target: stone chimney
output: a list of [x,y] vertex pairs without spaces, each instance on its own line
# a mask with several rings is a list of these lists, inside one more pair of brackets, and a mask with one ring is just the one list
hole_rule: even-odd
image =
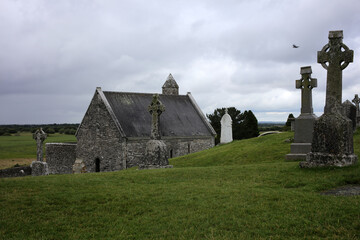
[[162,87],[162,94],[167,95],[179,95],[179,87],[172,75],[171,73],[170,73],[166,81]]

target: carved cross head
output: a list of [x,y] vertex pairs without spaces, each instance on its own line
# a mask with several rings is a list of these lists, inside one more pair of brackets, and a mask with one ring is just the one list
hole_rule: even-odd
[[149,107],[148,106],[148,110],[152,115],[157,114],[155,115],[160,116],[162,112],[166,111],[164,106],[158,98],[159,98],[159,95],[154,93],[152,101]]
[[359,105],[360,101],[360,97],[359,99],[358,94],[355,94],[355,96],[353,100],[351,101],[357,105]]
[[296,80],[296,88],[299,89],[310,89],[317,87],[317,79],[315,78],[311,78],[312,71],[311,66],[307,66],[305,67],[301,67],[301,69],[300,73],[302,76],[302,78],[298,80]]
[[353,62],[353,50],[351,50],[344,44],[343,43],[343,31],[341,30],[339,31],[330,31],[329,34],[329,43],[324,46],[321,51],[318,51],[318,63],[320,63],[325,69],[329,69],[330,65],[334,68],[338,68],[342,70],[346,68],[350,62]]
[[37,129],[35,133],[33,135],[33,139],[35,139],[38,143],[38,141],[42,142],[47,138],[47,134],[44,132],[42,128],[38,128],[40,129]]

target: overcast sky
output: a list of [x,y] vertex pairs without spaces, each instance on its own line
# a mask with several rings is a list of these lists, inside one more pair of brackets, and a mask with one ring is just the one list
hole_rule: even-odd
[[[289,113],[299,116],[300,109],[300,90],[295,89],[295,80],[300,78],[300,67],[311,65],[313,72],[312,77],[318,79],[318,87],[313,90],[313,109],[319,117],[322,113],[325,101],[326,72],[317,61],[317,53],[328,41],[329,30],[344,30],[344,44],[354,51],[354,61],[343,72],[343,100],[352,100],[355,93],[360,93],[360,0],[245,0],[199,0],[195,1],[149,0],[0,0],[0,124],[80,123],[97,87],[101,87],[103,91],[116,91],[158,93],[170,72],[180,86],[180,94],[191,92],[204,113],[212,113],[215,108],[232,106],[242,110],[252,110],[259,121],[285,121]],[[298,49],[292,48],[292,44],[300,45]]]

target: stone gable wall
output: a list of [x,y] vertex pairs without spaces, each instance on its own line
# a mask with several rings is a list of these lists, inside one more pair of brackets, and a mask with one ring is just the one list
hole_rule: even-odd
[[122,140],[121,136],[104,103],[98,93],[96,93],[93,98],[80,126],[77,133],[77,158],[82,158],[85,164],[87,172],[96,172],[96,159],[100,159],[100,171],[114,171],[126,168],[125,164],[122,163],[125,158],[124,145],[125,144]]
[[49,174],[68,174],[72,173],[72,165],[74,164],[76,157],[76,143],[46,143],[46,161],[48,165],[49,170]]

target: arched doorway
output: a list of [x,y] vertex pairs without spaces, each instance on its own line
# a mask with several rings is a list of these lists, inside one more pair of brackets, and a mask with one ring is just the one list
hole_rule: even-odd
[[101,159],[97,158],[95,160],[95,172],[100,172],[100,160]]

